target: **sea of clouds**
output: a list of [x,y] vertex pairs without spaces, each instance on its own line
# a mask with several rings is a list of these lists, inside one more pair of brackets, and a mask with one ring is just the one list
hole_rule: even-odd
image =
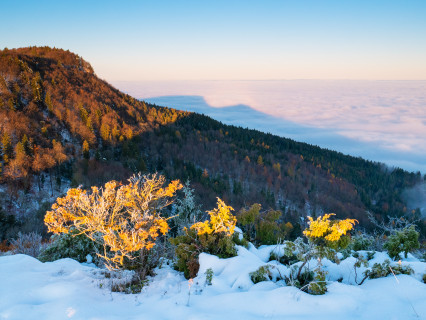
[[281,80],[279,81],[191,81],[135,82],[114,82],[115,86],[135,97],[149,102],[184,110],[201,112],[225,123],[252,128],[320,146],[367,159],[386,163],[389,167],[399,167],[411,171],[419,171],[426,175],[426,81],[306,80]]

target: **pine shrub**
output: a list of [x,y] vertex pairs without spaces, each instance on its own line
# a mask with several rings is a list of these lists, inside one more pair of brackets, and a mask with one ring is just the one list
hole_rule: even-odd
[[409,251],[410,252],[420,247],[419,240],[419,233],[415,229],[413,225],[400,231],[397,231],[389,237],[387,242],[384,245],[384,247],[387,251],[389,255],[392,259],[397,260],[400,258],[400,253],[403,252],[406,259]]
[[383,263],[379,264],[380,263],[375,263],[371,269],[364,272],[364,275],[371,279],[381,278],[382,277],[386,277],[392,273],[396,275],[403,274],[410,275],[414,273],[413,269],[408,265],[405,266],[399,263],[399,264],[391,266],[390,262],[387,258]]
[[96,263],[100,261],[97,253],[103,250],[102,246],[93,241],[84,235],[75,230],[68,233],[56,234],[52,236],[52,240],[45,250],[43,250],[38,257],[39,261],[45,262],[58,260],[64,258],[70,258],[80,262],[86,262],[88,255],[92,256],[94,262]]
[[251,279],[254,284],[264,281],[268,281],[272,279],[271,271],[270,270],[270,266],[266,265],[258,268],[256,271],[252,272],[249,274]]
[[175,246],[176,260],[175,266],[177,270],[182,271],[187,279],[195,277],[198,273],[199,267],[198,257],[201,252],[208,253],[223,258],[234,257],[237,253],[235,247],[234,236],[234,232],[236,221],[235,217],[230,212],[233,208],[225,205],[222,200],[218,198],[218,207],[208,212],[210,219],[203,222],[198,222],[192,225],[189,229],[185,228],[184,234],[175,238],[171,238],[170,241]]

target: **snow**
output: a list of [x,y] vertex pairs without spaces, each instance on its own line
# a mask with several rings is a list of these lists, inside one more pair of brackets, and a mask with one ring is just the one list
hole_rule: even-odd
[[[250,273],[265,265],[270,265],[273,275],[279,270],[282,276],[288,275],[289,269],[275,261],[268,262],[270,252],[278,246],[263,246],[257,249],[252,246],[248,249],[238,246],[238,256],[225,259],[203,253],[200,256],[200,270],[192,284],[168,264],[156,269],[156,274],[144,288],[140,294],[128,294],[111,292],[104,276],[105,270],[88,263],[81,264],[71,259],[64,259],[53,262],[43,263],[34,258],[24,255],[6,255],[0,257],[0,319],[90,319],[94,320],[107,319],[324,319],[338,318],[345,319],[426,319],[426,285],[421,282],[421,277],[426,271],[426,263],[420,261],[411,255],[400,263],[410,265],[416,273],[412,276],[404,275],[368,280],[361,286],[351,284],[354,280],[354,258],[350,257],[337,264],[325,259],[321,262],[328,273],[328,292],[321,296],[312,296],[293,287],[286,286],[284,281],[266,281],[255,284],[250,280]],[[380,263],[389,258],[386,253],[377,252],[369,263]],[[205,272],[212,268],[213,274],[212,286],[207,284]],[[310,268],[315,268],[316,260],[309,261]],[[361,275],[363,268],[358,268],[357,274]],[[343,278],[342,282],[336,282],[338,278]]]

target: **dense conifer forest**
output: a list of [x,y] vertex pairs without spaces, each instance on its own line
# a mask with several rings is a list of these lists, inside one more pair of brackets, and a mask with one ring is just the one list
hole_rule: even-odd
[[[340,218],[352,217],[359,220],[362,228],[371,228],[366,212],[371,212],[379,222],[390,217],[420,218],[419,209],[407,207],[401,196],[403,190],[423,180],[420,173],[410,173],[398,168],[389,168],[385,165],[262,132],[226,125],[206,116],[148,104],[123,93],[97,77],[89,63],[71,52],[47,47],[32,47],[0,50],[0,181],[3,195],[0,199],[0,241],[10,237],[28,220],[34,228],[41,226],[44,213],[53,201],[48,197],[34,210],[20,211],[20,195],[44,191],[51,195],[63,192],[63,186],[84,186],[101,185],[111,180],[124,181],[135,172],[158,172],[170,179],[188,180],[205,207],[211,207],[219,197],[238,210],[259,202],[264,209],[272,209],[281,212],[273,219],[282,224],[290,222],[292,231],[286,234],[294,238],[304,227],[301,217],[321,215],[326,212],[334,212]],[[421,221],[418,228],[425,234],[425,221]]]

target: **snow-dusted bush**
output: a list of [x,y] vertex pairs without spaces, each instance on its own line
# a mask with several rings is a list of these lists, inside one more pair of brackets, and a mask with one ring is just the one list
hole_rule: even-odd
[[[336,220],[329,220],[335,214],[327,214],[319,217],[315,220],[309,217],[309,227],[302,232],[308,239],[308,244],[304,244],[300,239],[296,239],[295,244],[298,258],[304,262],[298,268],[297,274],[291,274],[291,282],[304,289],[308,292],[314,294],[323,294],[327,291],[326,282],[326,273],[322,268],[321,260],[324,258],[337,261],[337,250],[346,248],[349,244],[350,239],[348,232],[353,229],[354,224],[358,221],[354,219]],[[318,264],[313,275],[313,279],[302,286],[300,284],[302,280],[302,275],[305,265],[312,259],[317,259]]]
[[206,277],[206,285],[212,285],[212,282],[214,273],[212,268],[208,268],[205,273]]
[[187,181],[182,189],[183,197],[177,197],[175,202],[173,205],[173,213],[176,217],[170,221],[170,225],[171,229],[170,233],[173,235],[180,235],[184,234],[185,228],[190,228],[191,225],[201,220],[203,214],[200,209],[201,206],[196,204],[195,199],[194,193],[194,189],[190,188],[189,181]]
[[114,271],[106,270],[101,270],[99,273],[101,277],[98,284],[100,288],[106,288],[114,292],[120,292],[128,294],[133,294],[140,293],[144,285],[146,285],[148,281],[145,279],[141,280],[139,276],[136,272],[128,270],[112,270]]
[[308,293],[315,295],[321,295],[326,293],[327,291],[326,274],[327,276],[328,272],[322,269],[322,266],[320,261],[315,271],[313,281],[309,282],[308,286],[307,284]]
[[309,227],[302,232],[306,237],[320,249],[344,249],[349,245],[350,239],[347,234],[353,227],[357,220],[353,219],[337,220],[330,220],[330,217],[335,214],[326,214],[323,216],[321,216],[314,220],[309,216]]
[[248,208],[243,208],[236,214],[238,223],[244,232],[248,240],[257,244],[266,245],[276,244],[281,239],[288,238],[290,234],[294,229],[293,225],[289,222],[286,223],[279,220],[282,215],[281,211],[275,210],[271,210],[261,211],[261,205],[256,203]]
[[190,229],[186,228],[184,234],[175,238],[170,239],[170,242],[176,246],[175,250],[176,256],[176,268],[180,271],[184,272],[185,277],[189,279],[194,277],[198,274],[199,266],[198,257],[201,252],[205,252],[211,254],[224,258],[235,256],[236,252],[234,239],[234,232],[236,221],[235,217],[231,213],[232,207],[226,205],[222,200],[218,198],[218,207],[208,212],[210,219],[203,222],[198,222],[192,225]]
[[407,259],[407,254],[420,247],[419,240],[419,233],[415,230],[414,226],[410,226],[410,227],[402,229],[401,231],[397,231],[390,236],[389,235],[388,241],[384,244],[384,248],[386,249],[389,255],[392,259],[397,260],[400,258],[399,255],[402,251]]
[[92,187],[90,192],[77,188],[69,189],[66,196],[57,199],[51,210],[46,213],[45,222],[50,232],[59,233],[68,233],[75,230],[103,247],[98,253],[109,269],[129,269],[136,270],[142,279],[152,271],[151,249],[155,246],[159,239],[169,231],[167,220],[162,214],[162,210],[173,202],[176,191],[182,187],[178,180],[172,182],[165,186],[165,177],[157,174],[147,175],[138,174],[128,179],[128,184],[122,185],[115,181],[110,181],[102,188]]
[[33,232],[26,234],[19,232],[17,238],[11,240],[12,253],[17,254],[24,254],[29,255],[33,257],[37,257],[42,249],[43,246],[42,241],[42,237],[40,234]]
[[373,250],[375,241],[374,237],[366,234],[364,233],[357,233],[356,235],[352,236],[348,248],[355,251],[366,250]]
[[375,263],[372,268],[365,271],[364,275],[371,279],[377,279],[375,278],[385,277],[391,274],[397,275],[402,274],[410,275],[414,273],[413,269],[408,265],[404,265],[400,264],[392,265],[388,259],[387,259],[382,263]]
[[259,267],[256,271],[250,273],[250,278],[254,284],[264,281],[268,281],[271,280],[271,275],[270,266],[268,265],[267,265]]
[[[290,241],[285,241],[281,244],[283,245],[277,246],[277,250],[272,250],[270,254],[269,261],[275,260],[280,262],[282,264],[287,265],[291,265],[301,260],[297,257],[296,249],[296,245],[294,242]],[[281,253],[281,249],[282,247],[282,251]]]
[[99,263],[99,258],[97,254],[104,248],[96,242],[93,241],[83,234],[80,234],[78,231],[74,230],[68,233],[56,234],[52,236],[52,240],[44,250],[43,249],[38,257],[41,262],[53,261],[64,258],[70,258],[82,262],[86,262],[89,254],[95,263]]
[[301,289],[303,291],[307,291],[308,285],[314,280],[314,276],[315,276],[314,272],[306,268],[304,269],[300,269],[298,265],[291,265],[289,275],[285,277],[286,285],[291,286]]

